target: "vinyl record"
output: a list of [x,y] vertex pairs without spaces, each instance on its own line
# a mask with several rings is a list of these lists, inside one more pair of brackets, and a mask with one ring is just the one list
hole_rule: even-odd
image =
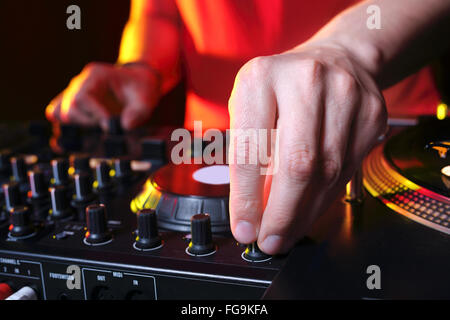
[[191,165],[183,164],[179,165],[169,164],[156,171],[146,182],[140,194],[132,201],[131,206],[132,211],[136,212],[141,209],[148,208],[155,209],[158,217],[158,225],[163,228],[170,230],[188,232],[190,231],[190,220],[193,215],[200,213],[208,213],[211,218],[211,227],[213,232],[227,232],[230,230],[229,223],[228,203],[229,197],[229,179],[228,166],[223,166]]

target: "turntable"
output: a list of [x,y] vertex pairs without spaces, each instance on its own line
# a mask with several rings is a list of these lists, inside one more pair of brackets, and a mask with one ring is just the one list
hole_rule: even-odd
[[432,121],[402,132],[376,148],[367,158],[363,167],[364,185],[372,196],[379,199],[392,210],[428,227],[429,227],[450,235],[450,177],[448,172],[450,163],[450,126],[448,121]]
[[[286,264],[274,280],[265,295],[266,299],[449,299],[450,267],[450,204],[449,173],[450,120],[423,119],[416,127],[391,127],[391,134],[368,154],[362,165],[362,183],[354,183],[365,187],[362,201],[335,201],[324,215],[319,218],[306,238],[292,250]],[[373,270],[379,270],[379,287],[369,286]]]
[[[31,216],[32,210],[17,210],[13,213],[22,227],[19,231],[33,230],[28,238],[12,237],[7,211],[0,216],[0,281],[19,287],[31,287],[40,299],[259,299],[371,299],[450,298],[450,254],[450,209],[449,172],[450,120],[427,120],[414,127],[398,127],[367,156],[362,167],[362,181],[353,185],[366,187],[355,193],[364,195],[362,201],[345,201],[345,189],[337,200],[331,202],[328,211],[318,219],[306,237],[286,256],[267,257],[254,245],[245,246],[236,242],[230,232],[228,207],[229,179],[227,165],[163,165],[165,148],[160,140],[153,140],[148,132],[112,137],[93,136],[90,131],[81,136],[76,132],[78,145],[71,144],[72,135],[61,145],[64,153],[57,153],[43,146],[37,148],[34,140],[2,154],[0,176],[9,184],[9,176],[20,168],[17,161],[8,164],[9,158],[22,154],[35,156],[37,162],[27,164],[29,170],[42,173],[44,178],[20,181],[25,187],[30,181],[31,193],[46,197],[41,206],[50,206],[59,212],[72,212],[72,220],[53,219],[42,214]],[[78,166],[84,178],[64,174],[64,181],[75,186],[64,190],[78,190],[72,202],[62,196],[57,199],[56,185],[51,195],[40,184],[51,183],[57,170],[51,170],[80,152],[88,156],[100,171],[88,166]],[[79,267],[81,281],[77,290],[67,287],[68,267]],[[189,250],[196,239],[207,239],[206,254]],[[379,270],[381,274],[380,286],[375,288],[367,285],[371,275],[369,270]],[[75,214],[86,201],[91,198],[103,205],[91,204],[90,215]],[[16,201],[34,207],[36,199],[26,202],[18,196]],[[150,164],[139,169],[131,165],[137,161]],[[91,188],[90,177],[96,178],[98,188]],[[0,196],[13,198],[8,189]],[[122,157],[124,150],[130,163]],[[72,161],[75,174],[77,161]],[[64,160],[49,162],[57,157]],[[97,244],[93,235],[100,236]]]
[[222,165],[209,166],[203,165],[184,164],[180,165],[169,164],[153,173],[145,183],[142,191],[131,203],[131,210],[135,213],[143,209],[155,209],[158,216],[158,224],[163,228],[170,230],[186,232],[190,232],[190,222],[193,215],[206,212],[211,216],[211,228],[213,233],[218,233],[230,231],[228,210],[229,180],[228,166]]

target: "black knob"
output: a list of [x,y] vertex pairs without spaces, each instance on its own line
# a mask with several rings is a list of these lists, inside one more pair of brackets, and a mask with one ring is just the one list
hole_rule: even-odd
[[14,157],[10,159],[11,163],[12,172],[14,181],[18,182],[19,183],[26,183],[27,181],[27,168],[26,163],[24,157]]
[[12,183],[4,184],[3,187],[3,191],[5,198],[5,208],[7,212],[8,212],[17,206],[22,205],[22,201],[21,196],[19,184],[15,182],[10,182]]
[[132,172],[131,167],[131,162],[129,159],[119,158],[118,159],[114,159],[113,163],[114,165],[115,177],[120,179],[124,179],[129,178]]
[[99,191],[106,190],[110,189],[112,186],[112,182],[110,174],[110,167],[106,161],[101,161],[103,162],[98,163],[96,167],[96,187]]
[[11,225],[10,230],[10,235],[13,237],[23,237],[28,236],[34,233],[35,229],[32,223],[31,218],[31,212],[28,207],[24,206],[19,206],[13,208],[10,212]]
[[109,135],[123,135],[123,130],[120,117],[112,117],[108,119],[108,127],[107,131]]
[[86,217],[86,212],[85,214],[86,207],[90,204],[94,203],[96,197],[93,192],[92,185],[92,180],[91,175],[86,173],[80,174],[75,174],[74,178],[75,184],[75,192],[71,202],[72,206],[76,209],[78,218],[80,221],[84,221]]
[[86,209],[86,215],[87,231],[85,237],[85,241],[89,244],[101,244],[107,242],[112,239],[111,233],[107,226],[107,219],[105,206],[102,204],[95,204],[89,205]]
[[249,244],[244,252],[242,257],[246,260],[252,262],[259,262],[266,261],[271,258],[271,257],[260,250],[256,242]]
[[7,149],[5,149],[0,151],[0,174],[5,175],[7,176],[11,174],[10,172],[11,168],[10,157],[11,159],[11,151]]
[[46,183],[44,174],[40,171],[29,171],[28,175],[30,186],[31,191],[30,196],[31,199],[39,199],[48,197],[48,188],[47,183]]
[[166,143],[164,139],[162,139],[147,137],[148,138],[144,138],[140,141],[141,143],[141,158],[144,159],[148,159],[166,161]]
[[75,154],[77,155],[72,155],[70,158],[70,164],[73,169],[73,174],[90,173],[90,158],[88,155],[84,154]]
[[60,147],[67,151],[77,151],[81,150],[83,145],[83,141],[82,130],[80,126],[71,124],[60,124],[58,129],[54,130],[55,138],[57,138],[57,142]]
[[157,216],[155,210],[149,209],[143,209],[138,212],[137,217],[138,231],[138,235],[136,239],[136,247],[143,250],[148,249],[156,248],[160,246],[162,242],[158,232],[157,221]]
[[70,206],[67,187],[61,186],[56,186],[50,188],[51,205],[51,209],[49,213],[52,219],[57,220],[73,218],[73,212]]
[[52,172],[53,176],[52,184],[56,186],[63,186],[68,184],[69,182],[69,173],[68,175],[69,164],[67,160],[65,159],[56,159],[51,161]]
[[215,251],[215,246],[212,239],[211,222],[209,214],[197,214],[191,217],[191,241],[187,249],[190,254],[195,255],[204,255],[212,253]]
[[75,174],[74,178],[75,184],[75,193],[73,199],[80,202],[89,201],[93,200],[94,196],[94,195],[92,191],[92,182],[91,177],[89,174],[83,173],[85,174]]

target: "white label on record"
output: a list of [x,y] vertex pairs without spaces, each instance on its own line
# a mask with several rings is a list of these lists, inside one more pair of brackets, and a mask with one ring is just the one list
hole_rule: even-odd
[[225,165],[213,165],[215,166],[210,166],[202,168],[198,170],[193,173],[193,179],[201,183],[213,185],[222,185],[230,183],[229,167]]
[[443,168],[442,167],[441,173],[446,176],[449,177],[450,177],[450,165],[448,166],[447,166]]

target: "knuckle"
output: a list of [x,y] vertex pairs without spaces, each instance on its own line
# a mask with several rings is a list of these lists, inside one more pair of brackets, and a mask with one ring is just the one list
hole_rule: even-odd
[[91,62],[87,64],[86,65],[83,70],[83,72],[85,72],[89,73],[96,69],[97,69],[97,63]]
[[330,185],[334,185],[337,181],[341,173],[342,167],[342,166],[339,161],[338,161],[334,158],[327,158],[322,161],[321,168],[321,172],[322,176],[326,183]]
[[271,57],[267,56],[260,56],[249,60],[247,69],[248,67],[251,76],[257,76],[255,77],[265,76],[269,74],[271,65]]
[[82,103],[83,105],[83,103],[85,99],[85,94],[84,96],[83,92],[77,92],[73,97],[72,101],[71,101],[69,110],[71,110],[79,108]]
[[384,102],[383,103],[382,99],[374,95],[372,95],[369,100],[368,107],[369,109],[367,113],[368,117],[368,121],[376,127],[380,129],[380,130],[384,130],[385,126],[387,122],[387,117],[388,117]]
[[90,62],[84,67],[83,72],[83,73],[92,74],[97,74],[102,72],[105,71],[106,67],[106,65],[102,63],[96,62]]
[[272,223],[273,227],[277,229],[272,231],[271,233],[278,234],[288,234],[292,225],[292,223],[294,219],[292,215],[284,212],[276,215],[272,217],[273,225]]
[[356,90],[358,86],[357,80],[354,77],[354,76],[346,72],[337,72],[336,76],[334,80],[334,85],[338,90],[341,94],[346,95],[353,94]]
[[262,57],[257,57],[250,60],[246,63],[244,65],[239,71],[236,78],[237,82],[236,84],[240,86],[255,86],[260,81],[268,76],[270,72],[271,62],[271,58],[266,56]]
[[287,156],[280,159],[280,169],[284,171],[285,175],[290,179],[296,182],[305,182],[309,181],[312,177],[316,168],[317,161],[317,157],[316,152],[312,150],[310,146],[306,144],[301,145],[291,149]]
[[304,58],[299,65],[301,69],[303,76],[305,76],[309,79],[315,80],[316,79],[320,79],[323,74],[325,66],[322,62],[316,59],[312,58]]
[[241,172],[247,172],[253,174],[259,169],[258,164],[258,145],[255,136],[251,134],[247,134],[244,132],[254,132],[254,130],[247,129],[249,130],[237,129],[233,135],[233,140],[234,140],[232,145],[233,151],[230,155],[231,157],[230,161],[234,168]]
[[232,204],[230,207],[233,217],[237,218],[245,216],[249,219],[249,213],[252,213],[256,211],[261,210],[261,203],[255,197],[254,193],[250,190],[244,191],[246,190],[238,190],[240,191],[235,191],[230,194],[230,203]]

